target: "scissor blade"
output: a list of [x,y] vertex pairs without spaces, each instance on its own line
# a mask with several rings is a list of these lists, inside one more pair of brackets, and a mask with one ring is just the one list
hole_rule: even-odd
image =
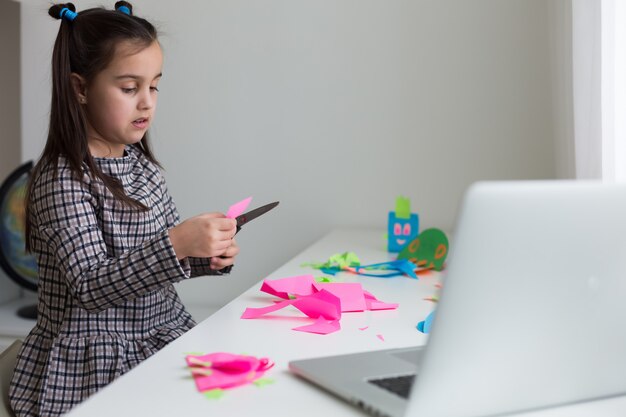
[[252,220],[269,211],[275,207],[280,203],[277,201],[257,208],[252,210],[237,217],[236,216],[237,224],[238,231],[243,225]]

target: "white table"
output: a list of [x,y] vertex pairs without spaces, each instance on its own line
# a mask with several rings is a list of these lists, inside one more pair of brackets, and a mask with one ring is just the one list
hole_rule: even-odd
[[[437,294],[435,285],[441,277],[437,273],[415,280],[404,277],[385,279],[364,277],[343,273],[337,276],[342,282],[361,282],[364,288],[383,301],[400,303],[398,310],[344,313],[341,320],[341,331],[327,335],[318,335],[290,330],[311,321],[291,306],[274,314],[284,316],[284,319],[239,319],[245,308],[267,306],[275,298],[259,291],[260,283],[254,286],[177,340],[70,412],[69,417],[126,416],[278,416],[295,415],[299,417],[340,416],[364,416],[363,412],[299,379],[287,371],[288,362],[293,359],[426,344],[427,337],[414,328],[435,306],[424,298]],[[276,365],[266,376],[276,380],[273,384],[262,387],[250,385],[228,390],[220,399],[209,400],[197,391],[183,360],[187,352],[213,352],[217,351],[247,354],[274,359]],[[299,266],[305,262],[323,262],[336,252],[354,251],[364,263],[381,262],[392,258],[384,249],[385,243],[380,230],[346,230],[332,232],[270,275],[270,279],[311,273],[321,277],[319,271]],[[623,416],[626,412],[626,396],[618,398],[524,414],[528,416]],[[369,325],[365,331],[358,329]]]

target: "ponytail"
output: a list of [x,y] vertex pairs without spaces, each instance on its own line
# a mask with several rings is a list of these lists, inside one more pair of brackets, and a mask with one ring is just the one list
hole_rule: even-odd
[[117,1],[115,4],[115,10],[122,12],[128,15],[132,16],[132,10],[133,8],[131,4],[125,1]]

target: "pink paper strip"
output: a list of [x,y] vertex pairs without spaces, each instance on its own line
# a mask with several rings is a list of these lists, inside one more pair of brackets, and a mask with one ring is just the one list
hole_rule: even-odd
[[266,307],[256,308],[252,308],[248,307],[244,312],[241,317],[243,319],[252,319],[257,318],[271,312],[279,310],[289,305],[293,304],[297,300],[285,300],[287,301],[280,302]]
[[292,300],[286,300],[266,307],[258,308],[246,308],[241,318],[244,319],[250,319],[257,318],[271,312],[279,310],[289,305],[292,305],[311,318],[323,317],[329,320],[339,319],[341,316],[341,307],[339,298],[325,290],[323,290],[308,296],[302,297]]
[[297,327],[292,329],[293,330],[312,333],[319,334],[329,334],[340,330],[340,324],[339,320],[327,320],[320,316],[316,320],[314,323],[307,325]]
[[317,291],[314,287],[315,281],[313,275],[307,275],[296,276],[272,280],[264,280],[260,290],[269,294],[271,294],[284,299],[289,299],[289,294],[297,296],[305,296],[310,295]]
[[379,310],[384,310],[395,309],[400,305],[397,303],[386,303],[381,301],[375,300],[368,300],[370,299],[366,300],[367,308],[367,309],[372,311]]
[[242,214],[243,214],[246,209],[250,203],[253,197],[249,197],[241,201],[230,206],[225,217],[233,219]]
[[368,310],[376,310],[395,309],[400,305],[397,303],[386,303],[379,300],[372,294],[365,290],[363,292],[366,300],[365,300]]

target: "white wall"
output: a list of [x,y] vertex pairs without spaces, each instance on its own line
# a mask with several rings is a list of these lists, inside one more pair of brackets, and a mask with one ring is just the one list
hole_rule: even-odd
[[[166,168],[166,178],[183,217],[214,210],[225,211],[230,204],[252,194],[254,206],[280,199],[280,207],[245,227],[238,237],[242,252],[236,268],[227,279],[199,278],[178,286],[185,301],[219,307],[321,236],[337,226],[366,226],[382,228],[398,194],[408,195],[424,226],[451,229],[463,190],[474,180],[549,178],[557,177],[553,114],[552,39],[549,0],[389,0],[339,0],[193,1],[177,2],[177,8],[165,0],[134,1],[136,13],[152,20],[161,28],[166,61],[153,137],[157,153]],[[27,0],[22,23],[24,114],[23,159],[37,157],[44,143],[49,99],[49,58],[58,23],[46,16],[47,2]],[[79,9],[101,2],[85,1],[79,3]]]
[[573,85],[572,24],[572,0],[549,0],[549,20],[550,34],[552,94],[553,98],[553,125],[555,148],[555,167],[557,178],[576,179],[574,134]]
[[[0,0],[0,53],[2,57],[0,61],[0,177],[0,183],[19,165],[20,159],[20,53],[19,42],[20,20],[20,3],[8,0]],[[4,271],[0,268],[0,303],[5,302],[19,295],[19,287],[7,277]]]

